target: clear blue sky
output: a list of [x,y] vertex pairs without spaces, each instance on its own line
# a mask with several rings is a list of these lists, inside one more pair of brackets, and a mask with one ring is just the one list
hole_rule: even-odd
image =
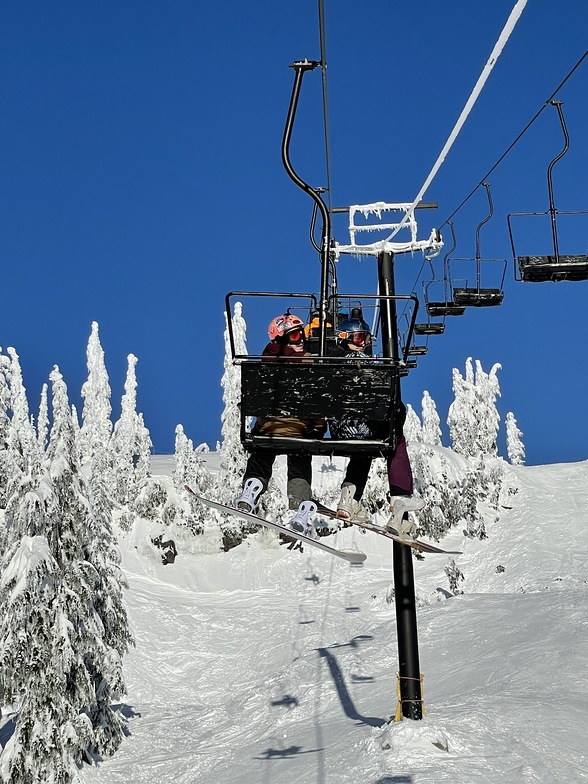
[[[60,365],[75,405],[86,375],[85,350],[92,320],[98,321],[117,414],[129,352],[138,356],[138,401],[158,452],[172,452],[175,426],[181,422],[192,441],[214,445],[220,434],[224,294],[231,289],[318,291],[320,268],[307,238],[312,202],[290,182],[280,163],[280,144],[292,83],[292,60],[320,57],[316,0],[198,3],[181,0],[84,3],[25,1],[4,4],[0,28],[2,197],[0,251],[3,271],[0,346],[14,346],[21,357],[31,408],[36,412],[41,387],[54,364]],[[416,195],[453,126],[513,6],[514,0],[394,3],[326,0],[326,17],[333,204],[338,205],[376,201],[410,201]],[[418,411],[423,388],[430,392],[444,421],[451,398],[451,368],[463,368],[468,355],[481,360],[486,370],[500,361],[501,413],[513,411],[523,432],[530,464],[587,459],[585,312],[588,283],[515,284],[509,262],[502,308],[472,310],[448,323],[445,335],[429,340],[429,351],[403,385],[404,396]],[[491,167],[585,51],[588,10],[585,0],[530,0],[467,123],[424,200],[439,202],[439,210],[422,215],[422,235],[442,223]],[[547,208],[546,166],[562,146],[556,111],[548,108],[491,177],[495,218],[481,230],[482,256],[510,258],[506,213]],[[571,138],[571,150],[553,172],[558,209],[587,209],[587,60],[560,93]],[[295,168],[313,185],[325,184],[319,70],[307,76],[291,151]],[[473,257],[475,227],[486,214],[485,196],[480,190],[455,217],[459,256]],[[342,290],[371,291],[375,285],[375,262],[344,258],[338,270]],[[588,253],[587,222],[581,216],[562,225],[560,240],[563,252]],[[422,260],[418,256],[399,259],[399,294],[412,288]],[[244,313],[251,326],[250,351],[265,337],[253,314]],[[347,242],[344,223],[334,222],[336,239]]]

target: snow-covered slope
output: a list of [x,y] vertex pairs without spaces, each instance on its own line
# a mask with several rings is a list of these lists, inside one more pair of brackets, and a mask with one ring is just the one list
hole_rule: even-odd
[[[261,532],[227,553],[217,553],[214,532],[208,532],[196,548],[180,548],[175,564],[164,566],[137,533],[121,544],[130,587],[126,597],[137,645],[125,662],[130,735],[113,758],[81,773],[84,783],[279,784],[547,784],[587,781],[588,677],[585,664],[588,639],[588,462],[573,464],[512,469],[518,490],[498,521],[487,520],[487,540],[467,539],[456,529],[442,544],[464,551],[455,561],[463,574],[463,595],[452,596],[445,571],[449,556],[428,556],[414,563],[418,597],[420,650],[427,716],[420,722],[387,723],[396,708],[397,645],[392,592],[392,546],[385,538],[350,528],[332,537],[338,545],[357,546],[369,555],[363,567],[352,567],[317,550],[294,553],[279,545],[272,531]],[[319,474],[322,483],[340,483],[341,471],[330,469]],[[170,473],[171,459],[161,458],[153,464],[155,473]]]

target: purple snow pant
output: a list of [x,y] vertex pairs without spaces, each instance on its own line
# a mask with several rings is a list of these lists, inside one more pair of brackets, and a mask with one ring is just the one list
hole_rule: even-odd
[[[388,464],[388,471],[389,491],[391,496],[404,496],[413,494],[413,477],[404,437],[400,437],[394,452],[387,460]],[[349,460],[344,481],[355,485],[356,489],[354,496],[356,500],[360,500],[363,494],[371,466],[372,458],[360,455],[352,455]]]

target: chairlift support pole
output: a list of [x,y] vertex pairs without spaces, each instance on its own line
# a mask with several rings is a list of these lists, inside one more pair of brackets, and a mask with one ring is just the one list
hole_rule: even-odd
[[322,217],[322,230],[320,250],[321,270],[321,279],[319,313],[319,356],[326,356],[326,333],[328,300],[331,227],[331,217],[327,206],[321,196],[322,189],[313,188],[296,173],[290,161],[289,150],[295,116],[299,98],[303,76],[308,70],[313,70],[322,63],[306,60],[294,62],[291,66],[295,72],[295,77],[286,122],[282,142],[282,160],[287,173],[294,182],[299,187],[312,198]]
[[[418,721],[423,718],[420,668],[418,642],[414,574],[411,548],[397,542],[393,542],[393,569],[398,647],[400,693],[402,716]],[[383,356],[397,360],[399,359],[398,337],[395,300],[383,299],[380,304]],[[395,295],[394,269],[394,257],[392,253],[383,252],[378,255],[378,288],[380,295]],[[394,400],[400,400],[400,378],[397,376]]]

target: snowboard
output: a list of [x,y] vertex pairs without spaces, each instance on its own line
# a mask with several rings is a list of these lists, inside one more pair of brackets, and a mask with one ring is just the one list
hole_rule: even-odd
[[338,520],[342,523],[350,523],[363,529],[376,533],[392,540],[408,546],[420,552],[435,554],[446,554],[457,555],[462,554],[461,551],[448,551],[423,541],[409,538],[401,537],[392,533],[384,528],[373,523],[361,522],[338,517],[335,511],[314,500],[317,507],[317,513],[329,518]]
[[358,551],[340,550],[325,544],[321,541],[310,537],[300,533],[280,524],[265,519],[255,514],[210,500],[197,495],[188,485],[184,485],[184,489],[208,507],[216,509],[220,511],[240,518],[248,522],[256,524],[260,524],[277,531],[285,536],[299,541],[304,543],[347,561],[352,564],[361,564],[367,557],[365,553]]

